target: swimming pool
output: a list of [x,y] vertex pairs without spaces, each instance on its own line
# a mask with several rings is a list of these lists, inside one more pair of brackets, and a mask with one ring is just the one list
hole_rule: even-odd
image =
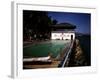
[[37,44],[34,44],[28,47],[24,47],[23,50],[23,57],[27,56],[28,57],[41,57],[48,56],[49,53],[51,53],[54,58],[63,50],[65,46],[68,47],[70,46],[70,40],[52,40],[50,41]]

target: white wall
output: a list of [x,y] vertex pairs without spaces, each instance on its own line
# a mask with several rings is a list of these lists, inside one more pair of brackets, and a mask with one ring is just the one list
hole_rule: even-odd
[[62,37],[61,35],[63,34],[61,33],[51,33],[51,39],[60,39],[61,41]]
[[[11,1],[13,0],[0,0],[0,29],[1,27],[0,32],[0,80],[14,80],[10,78],[10,74],[11,60],[10,62],[11,58]],[[94,47],[95,45],[95,52],[94,54],[98,56],[97,59],[98,65],[97,63],[98,68],[97,66],[97,71],[96,73],[78,74],[71,74],[73,75],[66,74],[61,76],[49,77],[49,75],[44,78],[39,78],[39,76],[37,77],[38,79],[31,78],[17,79],[15,80],[100,80],[100,57],[99,59],[100,55],[100,36],[99,38],[100,34],[100,28],[99,26],[95,26],[94,30],[93,32],[95,36],[91,39],[93,39],[93,42],[95,42]],[[97,15],[98,16],[97,20],[100,21],[100,7],[99,3],[100,4],[99,0],[27,0],[28,1],[32,3],[31,1],[33,1],[33,3],[35,3],[40,4],[38,3],[45,4],[64,5],[70,4],[71,1],[73,4],[74,5],[78,5],[83,6],[81,5],[88,6],[97,6],[98,10]],[[97,24],[100,25],[100,22]],[[22,0],[24,1],[26,1],[24,0]]]
[[57,33],[51,33],[51,39],[58,39],[63,40],[61,39],[65,40],[67,39],[71,40],[71,35],[73,35],[73,40],[75,37],[75,33],[59,33],[55,32]]

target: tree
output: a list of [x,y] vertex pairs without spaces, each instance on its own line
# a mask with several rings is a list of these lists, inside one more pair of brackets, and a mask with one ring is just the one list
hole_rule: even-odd
[[[36,38],[39,38],[37,39],[41,38],[42,35],[42,38],[48,38],[48,35],[50,34],[51,28],[50,30],[50,25],[54,25],[57,24],[57,20],[54,19],[53,21],[51,18],[51,16],[48,16],[48,12],[44,11],[35,11],[27,10],[23,10],[23,37],[28,39],[31,35],[33,38],[35,34]],[[29,32],[31,29],[31,33]]]
[[57,24],[58,21],[54,19],[53,21],[53,25]]

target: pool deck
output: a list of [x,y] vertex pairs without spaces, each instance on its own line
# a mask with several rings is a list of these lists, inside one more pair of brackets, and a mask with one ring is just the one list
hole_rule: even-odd
[[52,63],[50,64],[38,65],[40,64],[34,65],[24,65],[24,67],[30,69],[43,68],[57,68],[59,63],[61,62],[59,61],[52,61]]

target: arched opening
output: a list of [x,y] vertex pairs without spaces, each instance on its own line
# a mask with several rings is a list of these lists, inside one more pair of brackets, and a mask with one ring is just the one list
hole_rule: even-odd
[[71,40],[73,40],[73,35],[71,35]]

